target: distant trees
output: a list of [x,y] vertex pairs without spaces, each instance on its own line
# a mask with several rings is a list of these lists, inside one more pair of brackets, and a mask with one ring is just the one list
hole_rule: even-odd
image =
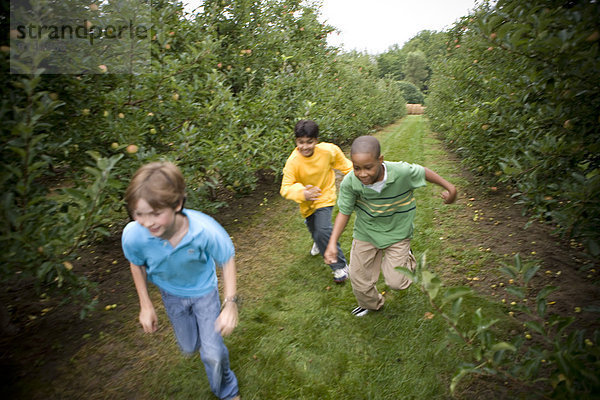
[[399,81],[398,84],[403,95],[407,103],[416,104],[424,104],[424,94],[420,91],[418,87],[411,82],[407,81]]
[[427,60],[424,52],[420,50],[408,53],[406,58],[405,69],[405,80],[410,82],[419,88],[423,86],[425,80],[428,76],[429,72],[427,68]]
[[376,59],[380,77],[387,77],[399,81],[407,81],[415,85],[422,97],[427,93],[432,73],[433,65],[441,59],[446,53],[446,44],[448,36],[447,32],[440,32],[425,30],[420,32],[401,47],[397,45],[393,45],[385,52],[377,56]]

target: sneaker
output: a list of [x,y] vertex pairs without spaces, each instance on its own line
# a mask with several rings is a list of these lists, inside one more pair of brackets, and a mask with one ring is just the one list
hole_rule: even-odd
[[310,254],[313,256],[315,256],[319,254],[320,252],[318,247],[315,242],[313,245],[310,251]]
[[348,279],[348,265],[344,267],[333,271],[334,279],[335,283],[341,283]]
[[352,310],[351,313],[353,315],[357,317],[361,317],[366,315],[369,311],[368,309],[363,308],[359,306],[358,306]]

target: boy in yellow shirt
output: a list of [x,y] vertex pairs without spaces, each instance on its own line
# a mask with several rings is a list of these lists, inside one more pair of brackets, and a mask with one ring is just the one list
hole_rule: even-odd
[[[339,147],[331,143],[319,143],[318,139],[319,131],[318,125],[312,120],[299,120],[294,129],[296,147],[287,160],[284,168],[280,194],[285,198],[299,203],[300,212],[314,241],[313,249],[317,248],[322,257],[331,236],[332,228],[331,218],[336,199],[335,174],[334,168],[345,174],[352,170],[352,162],[347,159]],[[337,261],[328,263],[333,272],[335,283],[342,283],[348,278],[348,268],[346,259],[338,243]]]

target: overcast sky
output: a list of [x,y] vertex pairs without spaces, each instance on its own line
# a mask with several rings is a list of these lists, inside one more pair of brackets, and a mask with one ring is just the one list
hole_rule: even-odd
[[469,11],[475,7],[475,0],[324,0],[321,10],[323,19],[342,32],[338,35],[332,34],[328,40],[329,44],[342,47],[346,50],[366,51],[372,55],[386,51],[392,44],[403,44],[422,30],[434,30],[439,31],[449,27],[461,17],[467,15]]
[[[328,40],[329,45],[339,46],[346,50],[352,50],[365,51],[371,54],[383,53],[393,44],[403,44],[422,30],[434,30],[439,31],[449,27],[461,17],[467,15],[469,10],[475,8],[475,0],[322,0],[323,6],[321,10],[321,19],[339,30],[340,34],[330,34]],[[183,0],[184,3],[199,5],[203,0]]]

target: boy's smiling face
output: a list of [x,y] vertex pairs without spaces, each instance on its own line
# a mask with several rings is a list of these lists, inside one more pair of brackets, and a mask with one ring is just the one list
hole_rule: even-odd
[[354,175],[365,185],[371,185],[382,180],[384,176],[383,165],[383,155],[377,158],[371,153],[358,153],[356,154],[352,154],[351,158],[353,165]]
[[318,139],[309,137],[296,137],[296,143],[298,150],[302,156],[306,157],[310,157],[313,155],[315,147],[318,143]]
[[168,239],[176,232],[176,218],[177,212],[181,210],[181,205],[177,210],[172,208],[168,208],[154,209],[145,199],[139,199],[133,212],[133,218],[144,227],[149,230],[152,236]]

